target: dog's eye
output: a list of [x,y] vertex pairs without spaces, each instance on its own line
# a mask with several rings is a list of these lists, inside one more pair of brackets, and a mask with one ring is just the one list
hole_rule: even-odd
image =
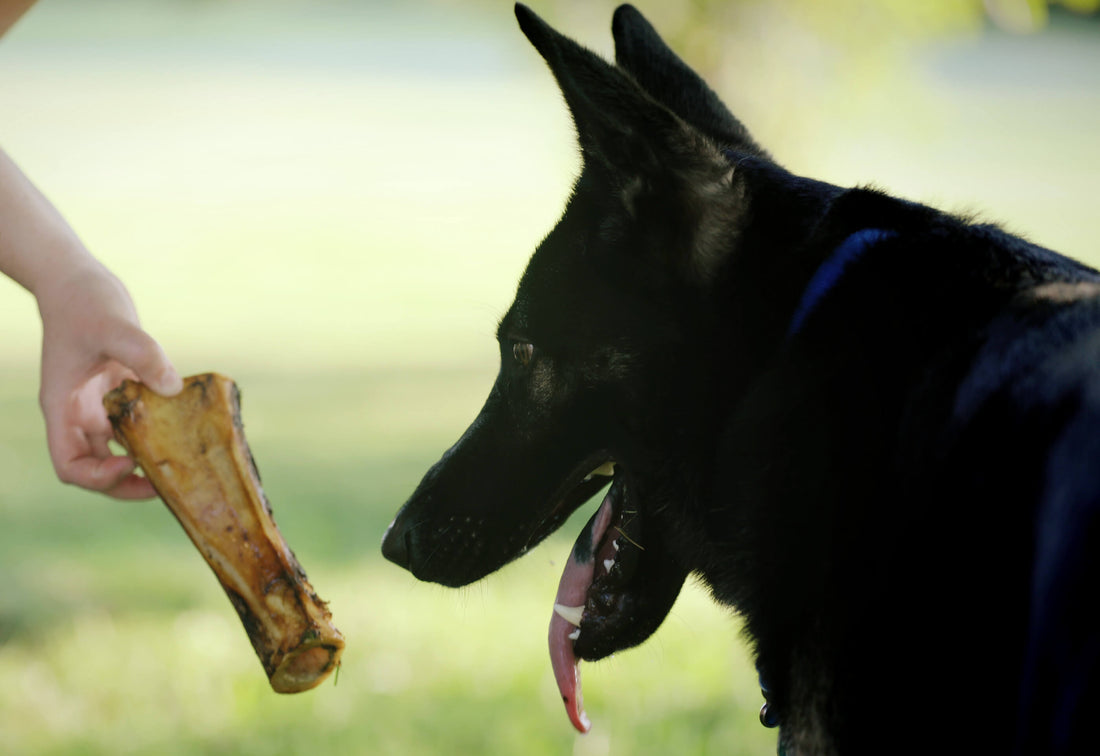
[[530,363],[533,357],[534,346],[530,343],[522,342],[514,342],[512,350],[513,356],[518,364],[525,367]]

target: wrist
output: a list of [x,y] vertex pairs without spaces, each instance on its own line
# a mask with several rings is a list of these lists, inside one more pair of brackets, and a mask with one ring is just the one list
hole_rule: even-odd
[[101,266],[84,247],[78,238],[72,235],[60,234],[48,239],[40,239],[33,255],[28,255],[25,287],[38,299],[50,296],[52,290],[63,288],[66,282],[87,276],[95,268]]
[[56,301],[70,298],[81,287],[82,283],[99,274],[99,269],[106,273],[106,269],[88,253],[78,241],[56,240],[49,244],[43,244],[39,250],[33,265],[28,267],[25,281],[20,281],[37,300],[40,312],[48,308]]
[[79,322],[100,321],[106,315],[136,320],[128,293],[119,279],[91,255],[81,247],[61,253],[35,283],[32,290],[45,328],[63,322],[65,328],[79,327]]

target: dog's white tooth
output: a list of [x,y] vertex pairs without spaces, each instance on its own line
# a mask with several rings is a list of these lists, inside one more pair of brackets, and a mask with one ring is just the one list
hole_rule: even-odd
[[582,617],[584,606],[576,606],[572,607],[559,604],[554,604],[554,612],[571,624],[579,628]]
[[619,543],[617,539],[616,539],[612,541],[612,545],[615,550],[615,551],[619,551],[620,547]]
[[603,565],[609,574],[615,563],[615,559],[607,559],[603,561]]
[[579,638],[581,631],[579,627],[567,636],[571,640],[575,641]]
[[613,476],[615,464],[613,461],[609,461],[592,471],[591,475]]

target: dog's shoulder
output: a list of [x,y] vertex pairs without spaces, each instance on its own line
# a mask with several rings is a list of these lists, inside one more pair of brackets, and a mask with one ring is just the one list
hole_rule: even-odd
[[812,328],[818,336],[864,346],[871,343],[880,351],[897,347],[920,361],[925,357],[921,350],[937,351],[952,343],[959,349],[976,348],[991,324],[1006,313],[1019,321],[1018,331],[1037,328],[1039,321],[1060,312],[1078,330],[1087,330],[1100,282],[1100,273],[1084,264],[1034,244],[993,224],[982,223],[892,196],[874,188],[862,187],[836,193],[821,204],[827,208],[801,243],[803,248],[791,256],[802,288],[787,327],[788,336]]
[[1100,362],[1100,281],[1093,276],[1072,276],[1062,280],[1049,281],[1020,290],[983,330],[981,347],[975,355],[972,366],[957,395],[955,407],[956,417],[970,419],[992,400],[1014,408],[1013,414],[1040,411],[1046,413],[1061,403],[1085,405],[1100,399],[1100,379],[1095,368]]

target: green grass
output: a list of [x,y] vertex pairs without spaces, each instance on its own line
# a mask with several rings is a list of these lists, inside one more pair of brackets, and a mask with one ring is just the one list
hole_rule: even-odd
[[[175,521],[159,502],[119,503],[63,487],[51,479],[33,403],[22,396],[30,380],[0,381],[6,487],[0,500],[0,571],[5,580],[0,606],[0,751],[19,754],[220,753],[563,753],[759,753],[774,741],[754,720],[760,697],[734,620],[690,586],[660,633],[647,645],[585,669],[586,701],[596,729],[584,739],[573,735],[557,696],[545,648],[545,628],[568,540],[558,537],[477,586],[458,591],[422,584],[381,559],[377,545],[388,519],[454,431],[447,401],[437,423],[392,423],[392,407],[412,404],[407,394],[475,398],[482,377],[466,370],[383,374],[248,377],[243,417],[278,523],[349,642],[338,680],[309,693],[289,697],[272,694],[228,600]],[[361,445],[339,420],[350,411],[364,419]],[[305,389],[314,393],[307,406],[286,403]],[[567,539],[581,524],[575,520],[562,530]]]
[[[514,30],[507,11],[489,21],[450,5],[411,4],[396,18],[370,3],[42,2],[0,48],[0,142],[59,206],[90,246],[130,286],[144,321],[185,374],[217,369],[241,385],[245,426],[278,522],[349,641],[338,683],[289,698],[271,693],[228,600],[173,518],[158,502],[120,503],[60,485],[52,476],[35,399],[38,337],[33,301],[7,281],[0,283],[0,754],[574,753],[578,754],[767,753],[775,737],[755,722],[761,701],[737,622],[691,585],[658,635],[642,647],[585,668],[585,693],[595,730],[584,739],[572,735],[550,674],[544,636],[563,558],[580,522],[488,580],[458,592],[420,583],[381,559],[377,546],[387,523],[427,468],[473,418],[496,371],[493,333],[528,254],[558,215],[576,163],[570,127],[551,79]],[[908,196],[976,209],[1074,255],[1096,255],[1093,201],[1097,90],[989,94],[951,74],[916,73],[871,91],[818,64],[762,58],[723,75],[724,91],[767,146],[796,170],[843,182],[875,180]],[[804,36],[778,37],[778,29],[750,50],[796,55]],[[584,39],[605,42],[610,5]]]

